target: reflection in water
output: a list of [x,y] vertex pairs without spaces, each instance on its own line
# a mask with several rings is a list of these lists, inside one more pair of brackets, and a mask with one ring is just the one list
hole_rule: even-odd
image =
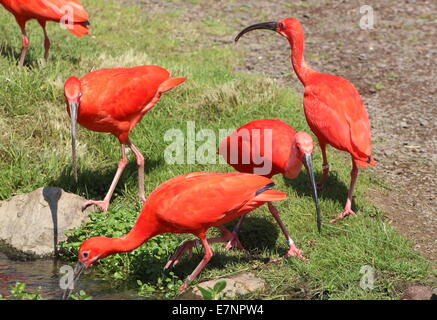
[[[0,253],[0,295],[10,295],[10,286],[14,286],[17,281],[26,283],[26,291],[34,292],[38,290],[45,299],[60,299],[63,292],[59,286],[59,280],[62,274],[59,274],[59,268],[64,264],[61,262],[55,262],[52,260],[38,260],[25,262],[9,260],[4,254]],[[140,299],[134,292],[125,291],[119,292],[113,292],[108,281],[94,280],[83,277],[79,285],[79,290],[84,290],[95,299],[121,299],[125,300]]]

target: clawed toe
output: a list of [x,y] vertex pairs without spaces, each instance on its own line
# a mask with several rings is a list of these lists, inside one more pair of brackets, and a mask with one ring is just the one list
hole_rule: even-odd
[[179,262],[180,260],[183,256],[186,251],[188,251],[188,259],[189,261],[192,257],[192,248],[193,248],[195,244],[193,240],[189,240],[184,242],[177,248],[175,252],[170,258],[167,262],[164,268],[164,270],[168,269],[168,268],[176,266]]
[[82,211],[83,211],[88,207],[92,205],[94,205],[98,206],[101,210],[101,211],[106,212],[108,211],[109,203],[110,202],[103,201],[99,201],[89,200],[84,203],[82,207]]
[[356,213],[350,209],[347,209],[342,212],[338,214],[336,218],[330,220],[330,223],[337,222],[335,221],[340,220],[350,215],[355,216],[356,216]]
[[287,258],[290,257],[294,256],[303,261],[310,261],[305,257],[303,256],[302,251],[295,246],[297,245],[292,245],[291,247],[290,245],[288,252],[282,257],[274,259],[273,262],[277,262]]

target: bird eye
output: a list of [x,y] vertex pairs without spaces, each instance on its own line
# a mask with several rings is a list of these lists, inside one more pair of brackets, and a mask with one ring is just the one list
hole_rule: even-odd
[[284,29],[284,25],[281,21],[278,25],[279,29],[282,30]]
[[89,254],[88,252],[84,252],[83,255],[84,258],[87,258]]

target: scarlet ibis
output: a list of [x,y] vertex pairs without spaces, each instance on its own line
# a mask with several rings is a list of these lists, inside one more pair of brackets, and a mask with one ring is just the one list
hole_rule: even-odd
[[329,144],[337,149],[350,153],[352,160],[351,181],[345,207],[332,222],[349,215],[355,215],[351,208],[353,192],[358,172],[358,167],[364,168],[369,165],[376,165],[371,152],[371,135],[368,114],[359,94],[355,87],[347,80],[338,76],[320,73],[313,70],[306,64],[303,54],[304,50],[304,34],[303,29],[299,21],[293,18],[287,18],[277,22],[267,22],[251,25],[240,32],[235,39],[236,43],[246,32],[258,29],[273,30],[288,39],[291,49],[291,60],[294,70],[304,87],[304,110],[307,122],[309,126],[318,139],[323,158],[323,174],[318,186],[322,188],[329,171],[329,165],[326,154],[326,145]]
[[13,14],[21,30],[22,36],[22,48],[19,65],[23,65],[28,48],[29,40],[25,28],[27,21],[32,19],[36,19],[42,28],[44,33],[44,46],[45,50],[44,57],[46,61],[49,55],[50,41],[46,31],[46,21],[52,21],[62,23],[70,32],[79,37],[88,34],[88,29],[89,23],[88,18],[88,14],[78,0],[52,0],[34,1],[12,0],[0,0],[0,3],[9,11]]
[[[275,185],[270,178],[244,173],[224,173],[194,172],[175,177],[161,184],[148,197],[135,224],[129,233],[119,238],[95,237],[86,240],[81,244],[78,254],[78,263],[75,269],[74,279],[77,282],[82,272],[96,261],[116,253],[132,251],[154,236],[165,233],[191,233],[200,239],[205,251],[205,256],[179,289],[184,291],[189,282],[194,279],[210,260],[213,254],[206,237],[207,230],[211,227],[220,226],[248,213],[267,202],[284,200],[286,196],[285,193],[270,189]],[[180,256],[184,252],[179,252],[171,257],[165,268],[177,264]],[[66,290],[63,298],[70,296],[71,290]]]
[[73,169],[74,177],[77,182],[76,147],[76,121],[88,130],[111,133],[117,137],[121,145],[121,159],[118,164],[118,168],[108,192],[103,201],[86,201],[84,207],[94,204],[106,211],[115,188],[127,163],[125,144],[131,149],[136,158],[138,169],[139,198],[145,202],[144,185],[144,158],[140,152],[129,139],[129,133],[142,118],[155,104],[160,98],[163,93],[184,82],[187,78],[172,78],[167,70],[159,66],[146,65],[129,68],[117,68],[96,70],[79,79],[73,76],[66,81],[64,87],[64,93],[67,105],[67,111],[71,118],[72,128],[72,147]]
[[[254,120],[242,126],[221,141],[219,148],[219,152],[230,165],[240,172],[253,173],[257,173],[269,178],[277,174],[281,174],[290,179],[296,178],[299,174],[301,170],[302,164],[305,166],[312,189],[312,193],[316,208],[316,218],[318,230],[321,231],[321,221],[315,180],[313,170],[311,153],[314,151],[314,146],[313,141],[310,135],[304,132],[296,132],[293,127],[282,121],[275,119],[261,119]],[[289,248],[285,256],[297,256],[302,259],[305,259],[289,235],[279,216],[278,211],[270,202],[268,206],[271,213],[279,225],[286,238]],[[236,226],[226,248],[230,248],[234,244],[241,246],[238,240],[237,233],[244,218],[242,217]],[[258,155],[263,157],[263,164],[256,158]],[[264,172],[260,169],[270,169]],[[224,234],[228,238],[229,234]]]

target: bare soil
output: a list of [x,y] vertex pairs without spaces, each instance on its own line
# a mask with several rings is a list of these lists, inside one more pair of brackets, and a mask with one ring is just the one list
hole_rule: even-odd
[[[236,32],[223,36],[211,35],[211,45],[232,43],[237,32],[250,24],[267,21],[277,21],[286,17],[294,17],[300,20],[305,30],[305,59],[315,70],[344,77],[353,83],[361,94],[369,112],[377,166],[368,169],[383,177],[388,187],[385,193],[370,190],[368,194],[375,204],[384,210],[395,228],[415,242],[415,248],[432,261],[437,261],[436,159],[436,99],[437,79],[436,75],[437,41],[437,2],[432,0],[404,0],[368,1],[350,0],[337,1],[319,0],[297,1],[200,1],[172,2],[153,0],[140,2],[147,11],[184,10],[180,23],[196,20],[200,23],[206,19],[220,20]],[[298,92],[302,92],[302,86],[292,70],[289,59],[290,53],[287,42],[279,36],[258,30],[247,35],[238,43],[245,51],[244,70],[256,73],[262,73],[280,80],[284,85],[292,87]],[[358,24],[363,14],[359,10],[362,5],[369,5],[374,9],[375,24],[372,30],[362,30]]]

